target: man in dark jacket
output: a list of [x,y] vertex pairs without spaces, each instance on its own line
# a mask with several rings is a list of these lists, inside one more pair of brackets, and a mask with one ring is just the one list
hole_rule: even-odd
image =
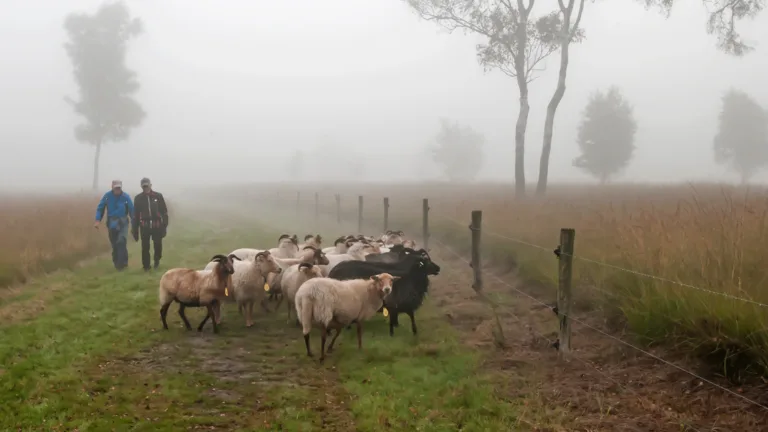
[[164,198],[162,194],[153,190],[152,185],[149,179],[145,177],[141,181],[142,192],[133,198],[135,213],[134,219],[138,222],[133,234],[134,239],[138,241],[140,231],[142,255],[142,263],[145,271],[150,271],[150,257],[149,248],[151,239],[153,243],[154,253],[154,268],[157,269],[162,255],[162,239],[165,237],[169,221],[167,207]]

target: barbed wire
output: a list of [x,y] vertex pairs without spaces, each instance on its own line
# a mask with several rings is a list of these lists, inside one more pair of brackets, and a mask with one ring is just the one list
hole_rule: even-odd
[[[572,321],[624,345],[658,361],[688,374],[691,376],[718,388],[747,402],[768,411],[768,407],[743,395],[739,394],[678,365],[661,357],[649,352],[626,341],[588,324],[581,320],[570,315],[565,315]],[[538,304],[552,309],[552,306],[519,289],[492,273],[488,272],[483,272],[490,276],[502,284],[523,295]],[[446,247],[453,254],[461,257],[458,253]]]
[[[656,280],[660,282],[676,285],[685,288],[697,290],[708,294],[715,295],[761,307],[768,307],[768,304],[727,293],[709,289],[647,273],[636,271],[612,264],[574,254],[567,254],[561,251],[561,255],[568,255],[575,259],[609,268],[638,276]],[[482,232],[488,235],[541,250],[551,252],[553,249],[508,236],[497,233],[484,228]],[[460,222],[451,218],[443,216],[439,217],[452,222],[460,226],[465,226]],[[600,291],[597,287],[587,286],[587,288],[594,289]]]
[[[576,360],[593,370],[603,377],[614,383],[626,392],[630,393],[642,403],[642,399],[637,391],[624,385],[617,380],[601,370],[595,365],[583,358],[582,358],[572,351],[568,357]],[[493,273],[483,272],[492,277],[502,284],[514,290],[542,306],[552,309],[552,306],[547,304],[532,296],[516,288]],[[471,262],[437,238],[430,238],[441,248],[447,251],[452,255],[470,265]],[[551,339],[545,335],[534,329],[532,325],[525,326],[537,336],[547,341],[552,346],[556,346],[557,341]],[[688,422],[680,421],[688,429],[697,432],[702,432]],[[510,312],[510,316],[519,324],[523,325],[522,319],[515,314]]]

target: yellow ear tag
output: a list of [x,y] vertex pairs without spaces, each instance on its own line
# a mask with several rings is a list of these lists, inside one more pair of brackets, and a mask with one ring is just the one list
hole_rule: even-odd
[[265,283],[264,285],[264,289],[265,291],[269,291],[270,288],[269,287],[268,283]]
[[225,296],[226,296],[230,295],[228,293],[228,289],[226,286],[224,292],[225,292]]
[[389,313],[387,309],[388,308],[383,308],[383,315],[384,317],[388,317]]

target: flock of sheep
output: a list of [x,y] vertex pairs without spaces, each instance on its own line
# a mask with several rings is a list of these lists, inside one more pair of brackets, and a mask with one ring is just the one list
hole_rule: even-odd
[[326,351],[330,353],[342,329],[356,323],[358,348],[362,348],[362,322],[380,312],[389,317],[390,336],[398,325],[398,313],[404,313],[410,316],[413,334],[417,333],[414,313],[421,305],[429,287],[429,276],[438,274],[441,268],[434,263],[426,250],[417,248],[414,241],[405,237],[403,231],[388,231],[378,238],[361,235],[342,236],[335,240],[334,246],[323,248],[321,235],[306,235],[303,243],[299,243],[297,236],[281,235],[276,248],[266,249],[240,248],[226,255],[216,254],[203,270],[176,268],[164,272],[159,285],[160,314],[164,329],[168,329],[166,318],[169,307],[175,301],[180,304],[179,314],[187,329],[192,330],[184,312],[186,307],[207,307],[207,314],[197,329],[201,332],[209,318],[212,322],[214,333],[218,333],[218,326],[221,322],[221,304],[225,301],[235,301],[247,327],[253,326],[253,310],[256,303],[266,312],[271,312],[269,301],[276,302],[275,311],[285,300],[290,324],[292,310],[296,310],[296,321],[302,328],[308,357],[313,355],[310,348],[309,334],[313,326],[321,330],[321,362],[325,357],[327,336],[331,330],[337,330]]

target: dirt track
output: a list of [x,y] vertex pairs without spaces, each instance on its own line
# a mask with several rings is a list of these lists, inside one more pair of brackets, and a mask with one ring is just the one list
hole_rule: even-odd
[[[486,269],[484,287],[489,296],[499,292],[508,299],[497,310],[504,336],[502,344],[494,334],[496,326],[491,307],[477,300],[471,287],[472,273],[466,262],[461,261],[451,249],[435,245],[432,254],[451,276],[441,278],[430,292],[430,299],[444,310],[447,319],[461,332],[466,343],[488,351],[485,367],[499,371],[503,397],[525,399],[521,422],[534,430],[636,431],[768,431],[768,411],[750,404],[682,371],[650,358],[575,323],[572,341],[573,355],[566,361],[561,361],[551,342],[557,339],[557,322],[554,313],[490,276],[494,269]],[[668,359],[663,352],[651,351],[659,355],[741,394],[745,391],[731,386],[721,378],[708,376],[706,372],[680,358]],[[522,283],[511,273],[501,279],[532,296],[541,295],[535,289]],[[768,388],[752,387],[747,396],[768,406]],[[598,328],[605,328],[605,323],[580,315],[579,319]],[[632,340],[629,335],[617,335],[626,340]]]

